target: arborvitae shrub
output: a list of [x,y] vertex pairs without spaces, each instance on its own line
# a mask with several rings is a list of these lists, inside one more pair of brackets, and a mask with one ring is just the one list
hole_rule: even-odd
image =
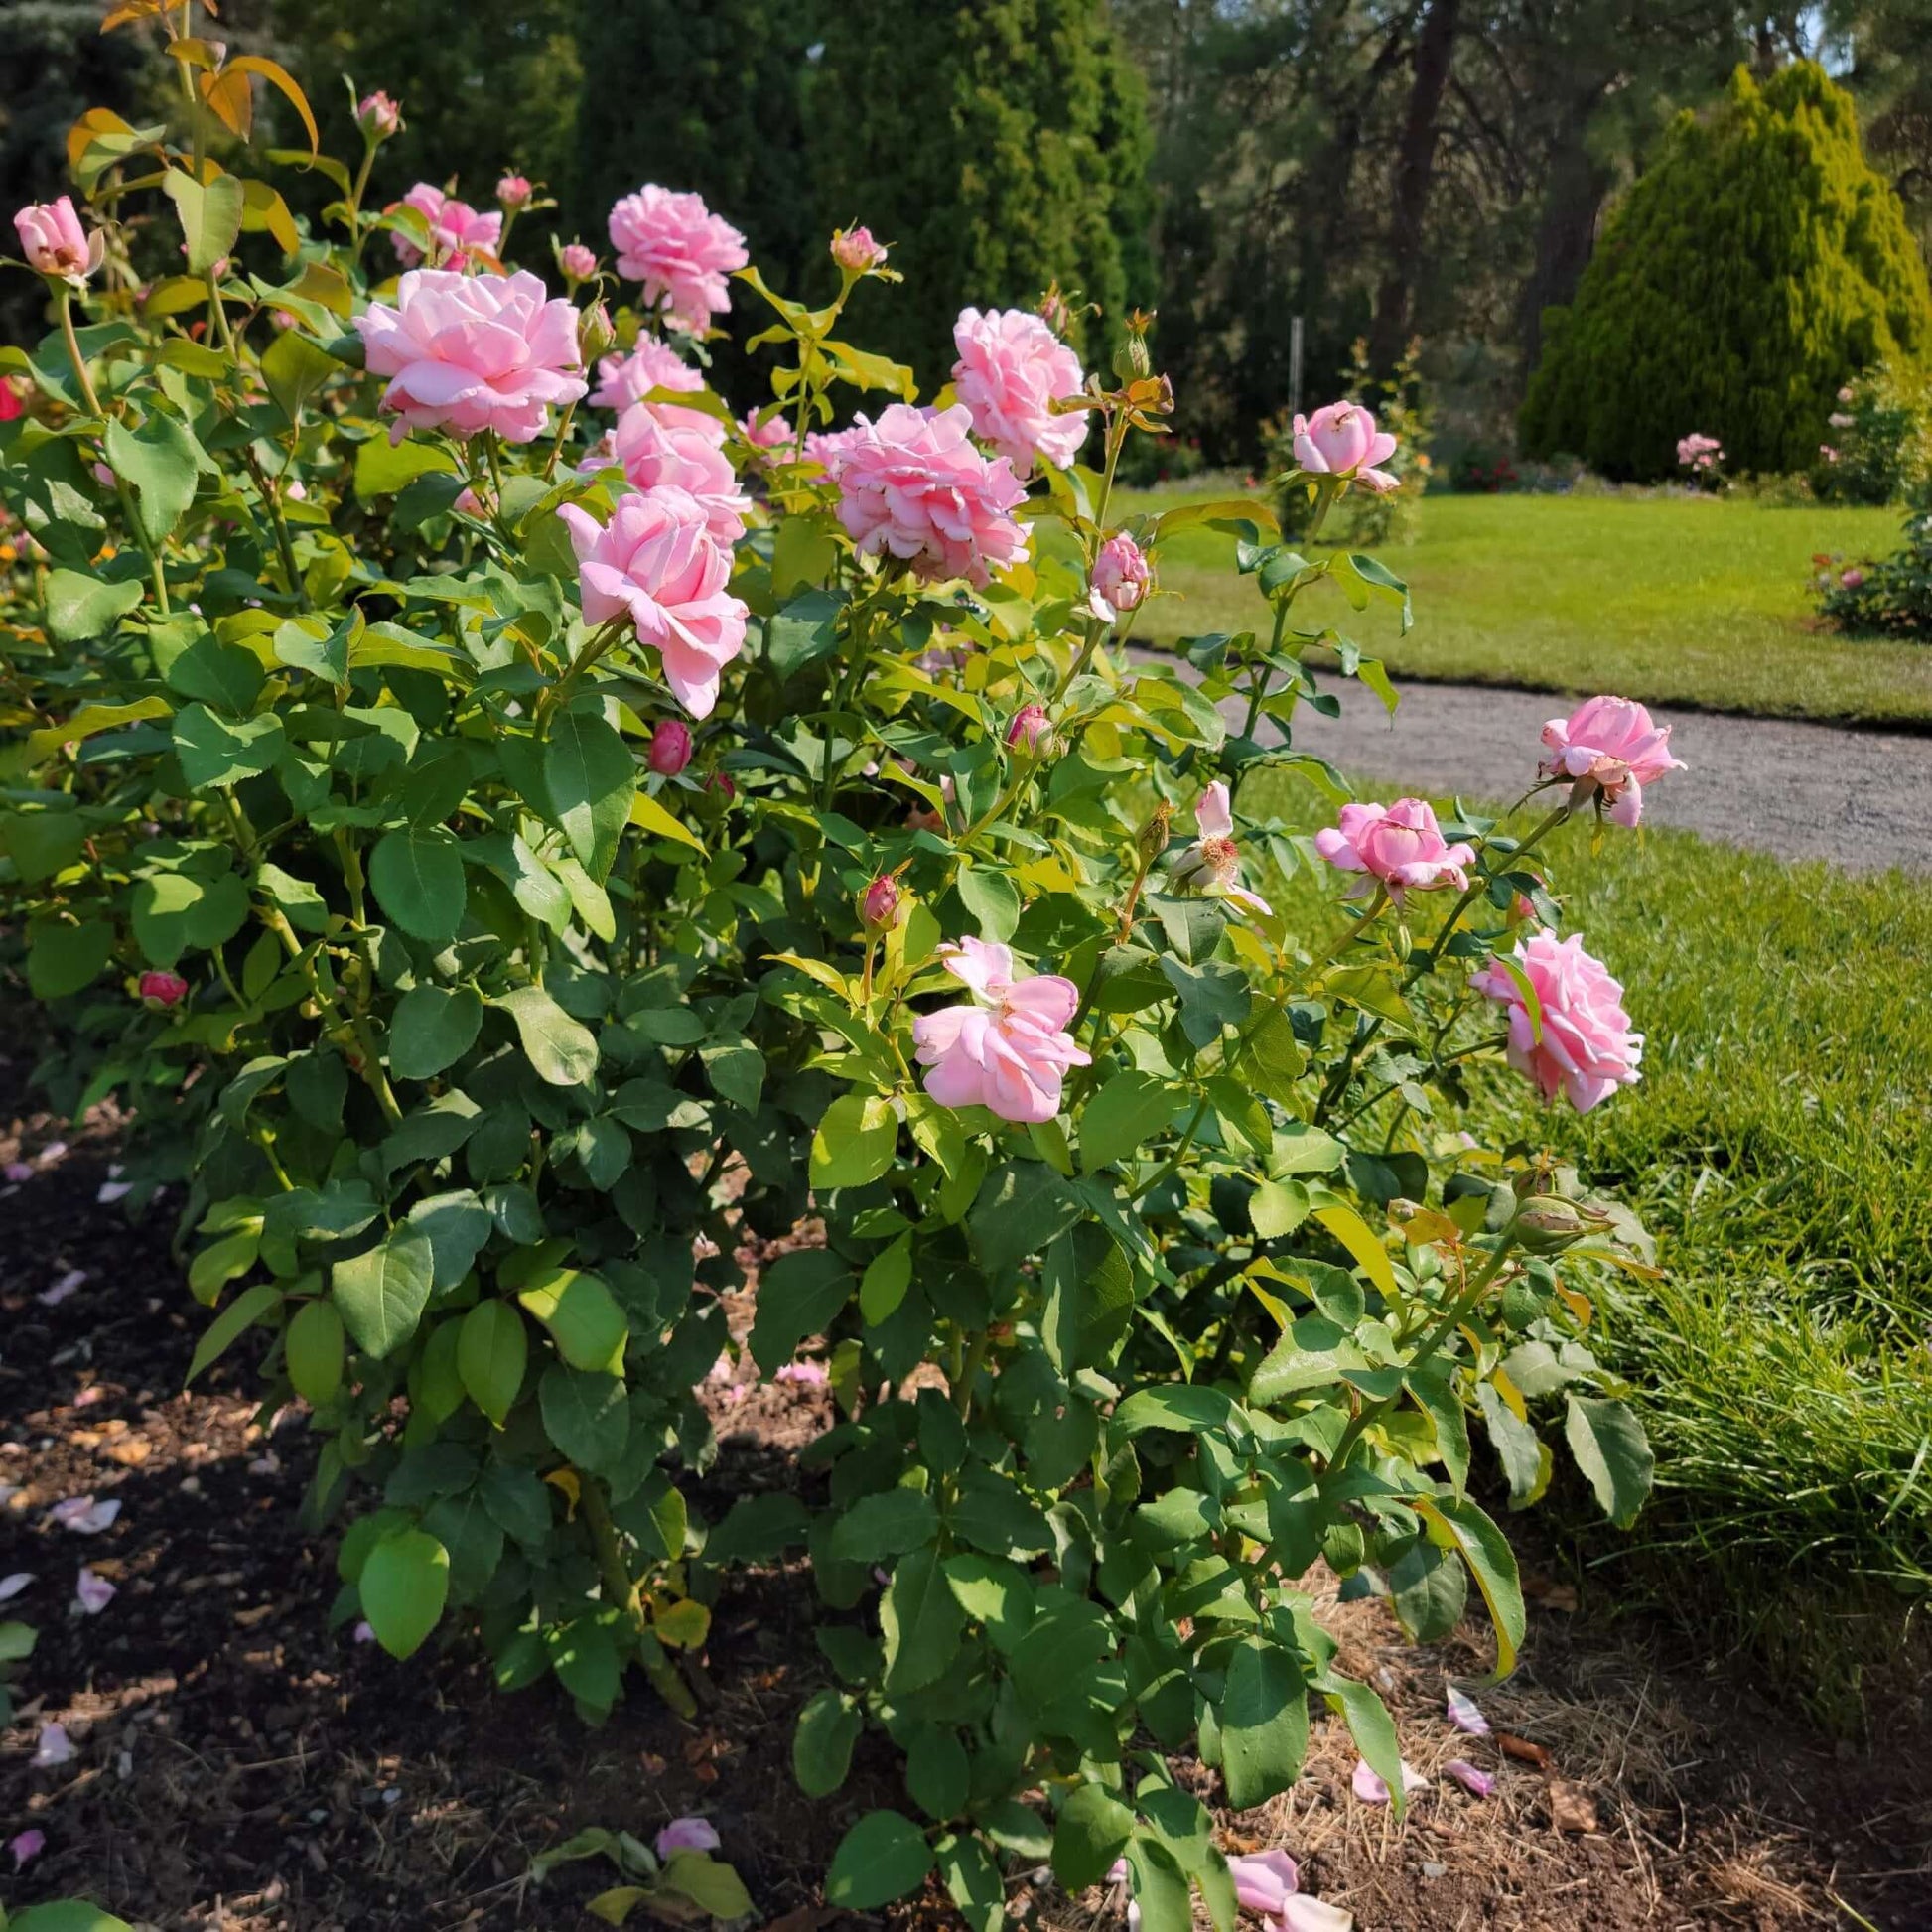
[[1760,86],[1741,67],[1717,112],[1680,118],[1658,163],[1635,184],[1616,211],[1571,307],[1545,311],[1543,361],[1530,385],[1519,423],[1527,454],[1575,453],[1613,479],[1648,480],[1674,473],[1676,440],[1692,430],[1718,436],[1733,470],[1784,473],[1813,466],[1841,385],[1882,356],[1921,363],[1932,350],[1932,305],[1925,267],[1893,190],[1863,159],[1853,101],[1812,62],[1780,69]]

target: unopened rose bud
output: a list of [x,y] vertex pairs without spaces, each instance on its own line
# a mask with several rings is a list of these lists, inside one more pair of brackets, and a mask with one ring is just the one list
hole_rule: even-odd
[[714,794],[727,804],[733,801],[736,795],[735,783],[728,774],[721,772],[714,772],[707,778],[704,789],[707,793]]
[[1151,356],[1146,341],[1146,333],[1153,323],[1154,317],[1137,310],[1129,317],[1127,334],[1115,350],[1112,365],[1116,376],[1125,383],[1146,378],[1152,374]]
[[557,259],[561,271],[570,282],[577,283],[590,280],[597,273],[597,259],[594,251],[580,242],[573,242],[558,249]]
[[899,889],[894,877],[882,875],[872,881],[863,895],[861,907],[863,920],[869,931],[877,932],[889,929],[897,923],[900,902]]
[[869,229],[861,224],[835,232],[830,244],[831,255],[837,265],[849,273],[862,274],[885,263],[889,251],[876,241]]
[[1137,842],[1138,850],[1144,862],[1151,864],[1165,852],[1169,844],[1172,808],[1165,800],[1156,805],[1153,814],[1139,835]]
[[1122,531],[1101,546],[1092,571],[1090,591],[1094,613],[1109,621],[1136,609],[1144,599],[1152,574],[1145,554],[1133,537]]
[[502,207],[511,211],[519,210],[527,207],[533,198],[534,190],[529,180],[519,174],[507,173],[496,184],[496,197]]
[[1036,312],[1056,336],[1064,338],[1071,326],[1072,310],[1056,280],[1041,297]]
[[165,1010],[180,1004],[190,991],[189,984],[182,976],[168,970],[156,970],[143,973],[138,980],[138,993],[144,1004],[155,1010]]
[[692,754],[692,740],[688,728],[679,720],[667,718],[658,722],[653,731],[647,756],[648,768],[661,775],[674,777],[686,768]]
[[1050,721],[1044,708],[1036,703],[1028,703],[1013,716],[1007,735],[1008,746],[1034,756],[1038,756],[1051,731]]
[[380,89],[367,94],[359,103],[356,112],[357,125],[366,138],[374,142],[385,141],[402,131],[404,124],[399,104]]
[[614,324],[605,303],[599,301],[591,305],[580,317],[579,336],[580,356],[585,367],[590,368],[615,347],[617,338]]

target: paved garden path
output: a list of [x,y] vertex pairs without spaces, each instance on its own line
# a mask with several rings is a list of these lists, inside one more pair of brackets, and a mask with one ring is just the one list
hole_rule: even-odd
[[[1894,866],[1932,873],[1932,738],[1652,707],[1655,719],[1673,726],[1672,750],[1690,767],[1647,791],[1644,822],[1690,829],[1708,838],[1791,859],[1822,859],[1854,871]],[[1401,685],[1402,703],[1392,722],[1366,690],[1348,685],[1340,720],[1299,711],[1294,742],[1354,775],[1424,793],[1461,793],[1475,799],[1517,795],[1534,770],[1543,723],[1575,703],[1558,696],[1493,687],[1409,682]]]

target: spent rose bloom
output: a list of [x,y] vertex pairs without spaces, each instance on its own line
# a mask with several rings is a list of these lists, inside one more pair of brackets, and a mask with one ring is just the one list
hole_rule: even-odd
[[1147,592],[1152,577],[1148,559],[1133,537],[1122,531],[1107,540],[1100,548],[1091,575],[1089,606],[1095,615],[1111,622],[1139,607]]
[[1467,843],[1446,844],[1430,803],[1419,798],[1402,798],[1387,806],[1352,802],[1341,806],[1338,828],[1325,828],[1315,834],[1315,847],[1322,857],[1339,869],[1365,875],[1349,896],[1358,897],[1368,890],[1368,878],[1381,881],[1399,905],[1408,890],[1467,889],[1467,867],[1474,862],[1474,851]]
[[1538,768],[1551,777],[1569,777],[1581,790],[1595,790],[1608,805],[1610,817],[1621,826],[1636,827],[1641,817],[1643,788],[1673,770],[1688,768],[1669,752],[1671,726],[1655,726],[1644,704],[1603,694],[1586,701],[1568,717],[1549,720],[1541,736],[1549,754]]
[[1007,457],[986,458],[971,443],[972,416],[963,405],[936,412],[895,402],[874,422],[860,414],[850,429],[808,443],[808,454],[823,464],[841,492],[838,516],[863,557],[887,553],[930,580],[962,577],[975,586],[987,585],[992,567],[1015,564],[1027,555],[1027,534],[1011,513],[1026,494]]
[[400,105],[383,90],[375,90],[362,98],[356,109],[357,124],[366,137],[377,142],[387,140],[401,131],[404,125]]
[[970,413],[974,431],[1025,477],[1036,458],[1062,469],[1074,463],[1087,436],[1087,419],[1083,410],[1056,416],[1049,407],[1055,399],[1077,395],[1085,382],[1078,358],[1039,316],[1017,310],[983,312],[970,306],[962,311],[953,327],[958,359],[951,370],[958,400]]
[[647,763],[653,772],[666,776],[675,776],[682,772],[689,763],[692,753],[692,739],[688,728],[679,720],[667,718],[659,721],[653,730],[647,754]]
[[1345,400],[1320,407],[1311,417],[1296,416],[1293,428],[1293,446],[1296,461],[1304,472],[1351,477],[1371,490],[1384,491],[1399,487],[1399,480],[1379,467],[1394,455],[1398,444],[1394,436],[1377,430],[1374,415],[1364,407]]
[[655,1848],[660,1861],[680,1852],[695,1852],[708,1853],[721,1847],[721,1838],[708,1820],[695,1816],[685,1816],[672,1821],[656,1835]]
[[541,279],[523,270],[506,277],[470,278],[447,270],[418,269],[401,277],[395,309],[374,303],[354,322],[365,343],[368,371],[391,378],[381,405],[397,415],[392,441],[414,428],[447,428],[464,437],[488,428],[511,443],[528,443],[544,431],[547,405],[574,403],[587,392],[578,359],[576,312],[566,300],[549,298]]
[[1621,1003],[1623,990],[1600,961],[1584,951],[1581,936],[1562,939],[1541,930],[1515,946],[1514,961],[1536,995],[1538,1013],[1532,1014],[1521,983],[1499,962],[1471,976],[1470,987],[1505,1008],[1509,1021],[1507,1056],[1511,1065],[1534,1081],[1547,1101],[1562,1091],[1580,1114],[1590,1110],[1620,1086],[1637,1083],[1644,1036],[1633,1032]]
[[[499,212],[483,213],[428,183],[418,183],[408,191],[400,205],[415,208],[428,221],[435,266],[460,269],[480,255],[493,256],[500,244],[503,215]],[[403,234],[391,235],[395,253],[405,268],[412,268],[424,262],[423,252]]]
[[709,210],[699,194],[673,192],[651,183],[617,202],[609,217],[609,235],[618,252],[618,273],[642,283],[646,304],[664,303],[669,316],[695,330],[705,329],[714,313],[730,310],[727,276],[749,261],[743,233]]
[[639,641],[660,650],[666,682],[691,716],[705,718],[715,706],[721,669],[737,657],[744,643],[748,606],[727,591],[732,553],[712,536],[706,508],[684,488],[666,486],[619,499],[608,525],[601,525],[581,505],[565,504],[557,511],[569,530],[579,563],[584,620],[594,626],[627,614]]
[[883,264],[888,256],[888,249],[877,242],[868,227],[856,225],[834,233],[830,246],[830,254],[839,267],[858,275]]
[[924,1085],[932,1098],[948,1108],[981,1104],[1011,1123],[1049,1121],[1059,1112],[1063,1071],[1091,1061],[1066,1031],[1079,1006],[1079,991],[1068,978],[1042,974],[1017,980],[1010,948],[967,937],[938,949],[949,971],[970,989],[974,999],[917,1018],[914,1023],[915,1058],[929,1070]]
[[704,377],[656,336],[642,335],[628,355],[607,354],[598,363],[599,384],[588,399],[595,406],[621,412],[643,407],[663,423],[697,431],[722,447],[726,437],[725,425],[706,412],[670,403],[644,401],[653,391],[698,392],[704,388]]
[[713,538],[727,549],[743,535],[751,499],[741,491],[729,458],[705,431],[665,423],[646,405],[634,405],[620,418],[614,440],[614,455],[629,482],[641,491],[671,485],[687,491],[703,505]]
[[1244,885],[1240,852],[1234,840],[1230,793],[1226,782],[1218,779],[1206,788],[1194,807],[1198,838],[1178,855],[1172,867],[1172,879],[1177,889],[1196,891],[1269,915],[1273,910],[1267,901]]
[[580,242],[573,242],[558,248],[557,255],[560,271],[573,283],[587,281],[597,273],[597,259],[593,250]]
[[27,265],[41,274],[81,285],[100,267],[104,256],[104,235],[97,229],[90,234],[84,227],[69,197],[63,195],[53,203],[30,205],[16,212],[14,223]]
[[146,1003],[159,1008],[169,1008],[177,1005],[190,993],[189,983],[179,974],[166,970],[152,970],[142,974],[137,984],[138,996]]
[[1014,714],[1006,734],[1009,747],[1036,757],[1051,737],[1051,724],[1046,710],[1038,703],[1027,703]]
[[528,179],[516,173],[507,173],[497,181],[495,192],[497,200],[505,208],[515,211],[527,207],[534,195],[534,187]]

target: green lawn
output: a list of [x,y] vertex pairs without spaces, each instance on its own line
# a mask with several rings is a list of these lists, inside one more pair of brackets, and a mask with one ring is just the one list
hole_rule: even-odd
[[[1812,628],[1806,579],[1812,553],[1882,554],[1896,547],[1900,518],[1889,510],[1764,507],[1736,499],[1441,495],[1425,500],[1419,540],[1380,553],[1412,587],[1417,623],[1403,641],[1379,609],[1358,619],[1351,633],[1403,675],[1512,684],[1579,694],[1607,690],[1646,700],[1751,713],[1868,721],[1932,721],[1932,648],[1848,639]],[[1175,539],[1161,575],[1165,595],[1145,612],[1139,633],[1151,642],[1265,622],[1258,591],[1230,571],[1231,541],[1203,533]],[[1163,507],[1185,496],[1122,498],[1125,508]],[[1347,630],[1350,614],[1337,595],[1331,614]]]
[[[1646,1037],[1642,1080],[1584,1118],[1538,1105],[1515,1075],[1497,1073],[1482,1102],[1494,1124],[1574,1153],[1584,1173],[1634,1206],[1658,1240],[1664,1279],[1609,1288],[1597,1347],[1637,1385],[1659,1458],[1659,1494],[1631,1537],[1591,1535],[1591,1556],[1614,1565],[1648,1552],[1644,1568],[1682,1600],[1720,1607],[1826,1706],[1855,1704],[1857,1659],[1839,1612],[1848,1601],[1932,1591],[1932,1005],[1919,992],[1932,974],[1932,887],[1902,877],[1851,878],[1820,865],[1791,866],[1667,832],[1607,836],[1592,855],[1588,828],[1574,828],[1556,842],[1556,884],[1567,892],[1567,921],[1626,984],[1626,1005]],[[1329,821],[1306,783],[1277,775],[1243,788],[1241,811],[1307,828]],[[1296,878],[1281,889],[1315,933],[1334,927],[1334,880]],[[1791,1607],[1804,1594],[1835,1603],[1831,1615],[1807,1618]]]

